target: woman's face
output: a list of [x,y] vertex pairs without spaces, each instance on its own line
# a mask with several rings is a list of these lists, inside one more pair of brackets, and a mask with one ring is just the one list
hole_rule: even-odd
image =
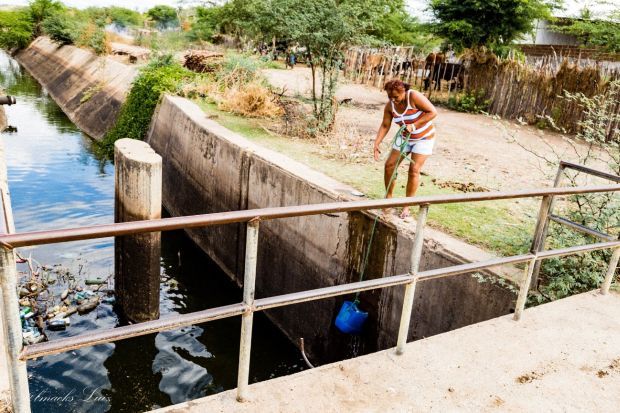
[[400,103],[404,101],[406,97],[406,93],[404,90],[394,89],[388,92],[387,92],[389,100],[395,103]]

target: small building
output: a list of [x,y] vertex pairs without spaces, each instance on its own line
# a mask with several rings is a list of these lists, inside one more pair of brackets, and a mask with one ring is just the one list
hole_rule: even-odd
[[554,23],[544,20],[540,20],[536,21],[534,31],[515,43],[519,44],[519,48],[525,55],[528,63],[539,63],[550,58],[559,61],[565,58],[578,62],[583,65],[588,65],[594,63],[613,69],[620,67],[620,55],[612,53],[596,48],[586,46],[574,35],[563,33],[554,28],[554,26],[568,25],[577,19],[574,18],[562,17],[557,17]]

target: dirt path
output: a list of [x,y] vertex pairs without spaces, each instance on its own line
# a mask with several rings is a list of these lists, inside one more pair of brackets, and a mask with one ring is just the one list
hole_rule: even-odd
[[[549,164],[528,150],[552,160],[561,159],[571,161],[579,159],[574,151],[586,152],[586,146],[582,144],[569,144],[566,137],[559,134],[541,131],[533,127],[520,125],[514,122],[495,119],[489,116],[461,113],[439,107],[436,123],[438,132],[435,153],[426,163],[425,172],[439,180],[473,184],[492,190],[532,188],[551,185],[557,166]],[[361,139],[365,144],[349,145],[361,148],[369,158],[376,131],[381,121],[383,106],[387,100],[386,95],[376,88],[344,82],[335,94],[339,100],[351,99],[350,103],[341,106],[338,115],[338,130],[351,139]],[[264,73],[272,85],[278,88],[285,88],[288,96],[302,95],[308,97],[311,89],[311,74],[308,68],[297,68],[293,70],[266,69]],[[385,141],[389,140],[396,130],[394,126]],[[608,169],[602,161],[596,167]]]

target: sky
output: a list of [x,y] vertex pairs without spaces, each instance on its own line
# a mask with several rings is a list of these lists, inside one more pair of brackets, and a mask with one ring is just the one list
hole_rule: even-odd
[[[175,7],[179,5],[179,0],[144,0],[134,1],[112,0],[61,0],[67,5],[80,8],[85,8],[91,6],[102,6],[115,5],[143,11],[158,4],[167,4]],[[565,0],[566,11],[557,14],[561,16],[577,16],[584,5],[599,3],[601,0]],[[406,0],[410,12],[424,20],[431,18],[424,11],[429,0]],[[595,9],[595,14],[604,16],[606,12],[614,7],[620,7],[620,0],[603,0],[609,4],[600,6]],[[28,4],[28,0],[0,0],[0,5],[24,5]],[[200,0],[181,0],[187,4],[198,4],[203,2]]]

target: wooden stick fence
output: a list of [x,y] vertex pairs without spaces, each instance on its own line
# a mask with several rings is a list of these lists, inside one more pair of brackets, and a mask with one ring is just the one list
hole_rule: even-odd
[[[352,81],[381,88],[385,81],[396,78],[408,83],[418,90],[424,90],[426,78],[429,87],[424,93],[435,102],[446,102],[460,90],[478,96],[480,100],[489,101],[488,113],[508,119],[520,119],[532,124],[552,118],[554,125],[570,133],[575,133],[584,115],[584,108],[574,101],[564,98],[564,92],[581,93],[587,97],[610,96],[612,81],[620,81],[620,68],[614,64],[603,65],[586,60],[554,54],[537,58],[529,63],[519,61],[513,58],[500,59],[493,55],[470,55],[463,59],[462,67],[453,63],[426,64],[425,58],[412,47],[373,48],[355,47],[346,51],[345,76]],[[607,141],[620,140],[620,99],[606,106],[610,120],[605,130]],[[440,79],[440,86],[433,80]]]

